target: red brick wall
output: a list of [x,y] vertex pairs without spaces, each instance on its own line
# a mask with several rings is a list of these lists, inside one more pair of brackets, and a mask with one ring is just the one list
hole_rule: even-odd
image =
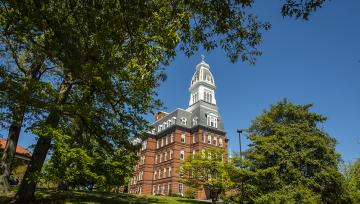
[[[139,156],[145,155],[145,163],[136,169],[134,175],[138,175],[142,171],[144,171],[143,180],[138,181],[136,184],[130,183],[129,186],[129,192],[134,193],[140,193],[135,191],[141,187],[141,194],[153,194],[153,188],[154,186],[157,193],[157,187],[160,186],[160,192],[162,192],[162,186],[164,183],[164,194],[169,194],[168,184],[171,183],[171,193],[178,194],[179,192],[179,180],[178,169],[182,161],[180,158],[180,151],[184,149],[185,155],[185,160],[192,155],[193,149],[197,152],[207,147],[214,147],[214,145],[208,143],[208,137],[206,133],[205,138],[205,143],[202,142],[202,132],[205,130],[199,129],[191,133],[188,131],[177,129],[172,129],[172,132],[168,132],[157,136],[159,140],[169,135],[168,145],[166,145],[166,141],[165,139],[161,148],[161,141],[158,149],[156,149],[156,139],[153,135],[147,139],[147,145],[146,149],[140,152]],[[227,143],[225,142],[226,136],[213,133],[211,134],[223,138],[223,147],[226,153],[224,156],[225,161],[227,161]],[[206,199],[206,195],[204,189],[197,189],[197,199]],[[184,132],[185,136],[185,143],[181,143],[181,136]],[[168,167],[171,167],[172,173],[170,177],[168,175]],[[171,144],[171,133],[174,133],[174,142]],[[163,172],[164,166],[166,169],[166,177],[163,179]],[[170,150],[173,150],[173,154],[172,159],[169,159],[170,155],[169,154]],[[161,177],[159,180],[158,174],[158,169],[161,169]],[[157,171],[156,179],[154,181],[154,170]],[[160,162],[159,154],[162,154],[162,162]],[[164,152],[167,152],[167,159],[165,160]],[[193,142],[193,134],[196,139],[194,144]],[[156,154],[157,156],[158,154],[157,163],[155,163]],[[188,187],[184,186],[183,193]],[[217,140],[217,145],[219,148],[219,143]]]

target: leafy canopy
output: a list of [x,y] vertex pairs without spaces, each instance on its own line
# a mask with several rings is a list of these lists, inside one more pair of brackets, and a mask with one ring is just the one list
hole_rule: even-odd
[[188,185],[196,188],[200,187],[205,189],[209,191],[211,200],[212,199],[213,202],[217,201],[219,194],[224,193],[226,189],[233,185],[231,181],[230,181],[227,169],[229,164],[226,163],[227,161],[225,157],[225,150],[218,148],[207,148],[199,152],[194,155],[190,156],[180,167],[179,171],[182,182]]

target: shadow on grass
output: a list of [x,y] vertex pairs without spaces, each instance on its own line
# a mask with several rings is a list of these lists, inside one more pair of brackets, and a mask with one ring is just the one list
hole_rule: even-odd
[[[80,204],[85,203],[89,203],[124,204],[158,204],[177,203],[200,204],[205,203],[200,201],[195,200],[183,199],[185,198],[165,197],[145,196],[141,196],[129,194],[101,192],[86,192],[78,191],[58,192],[47,190],[36,190],[36,201],[32,203],[48,203],[55,204],[76,203]],[[13,201],[14,193],[12,195],[2,196],[0,198],[0,203],[16,203]]]

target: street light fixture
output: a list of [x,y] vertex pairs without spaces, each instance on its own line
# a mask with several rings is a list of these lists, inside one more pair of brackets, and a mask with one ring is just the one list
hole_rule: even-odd
[[241,134],[243,131],[244,130],[239,128],[238,127],[237,132],[239,135],[239,140],[240,154],[240,158],[242,158],[242,153],[241,138]]

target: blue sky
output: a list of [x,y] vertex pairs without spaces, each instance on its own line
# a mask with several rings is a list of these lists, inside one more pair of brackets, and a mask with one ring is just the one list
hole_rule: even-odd
[[[206,55],[206,62],[210,64],[217,88],[216,97],[227,135],[230,140],[229,146],[230,150],[238,150],[238,142],[236,129],[249,127],[252,120],[270,106],[286,97],[292,102],[300,104],[314,103],[313,111],[328,116],[328,121],[322,126],[328,133],[338,141],[337,150],[345,161],[353,161],[360,156],[360,134],[358,130],[360,122],[360,1],[329,1],[324,7],[313,14],[309,22],[285,18],[280,15],[280,4],[284,1],[270,1],[258,0],[252,9],[263,21],[269,21],[272,25],[272,29],[263,34],[264,41],[260,48],[263,52],[263,56],[259,57],[255,66],[250,66],[246,63],[238,62],[234,64],[230,63],[225,54],[220,48],[208,53],[201,50],[189,59],[179,52],[174,62],[166,69],[167,79],[158,90],[161,99],[166,107],[165,111],[171,111],[176,108],[187,108],[189,100],[189,94],[188,90],[191,78],[200,59],[201,54]],[[23,133],[19,140],[20,145],[27,147],[35,142],[34,136]],[[245,140],[243,145],[245,149],[249,141]],[[6,132],[2,129],[1,134],[6,137]]]
[[[313,14],[309,22],[285,18],[280,15],[280,1],[258,1],[252,9],[257,13],[260,19],[268,21],[272,24],[272,29],[264,34],[264,41],[260,48],[263,52],[263,56],[259,57],[255,66],[251,66],[246,63],[238,62],[234,64],[230,63],[225,54],[220,48],[208,53],[201,50],[189,59],[180,53],[176,58],[174,62],[166,71],[168,78],[159,89],[160,97],[166,107],[165,111],[171,111],[178,107],[187,108],[189,100],[188,88],[197,63],[199,63],[201,54],[207,55],[205,60],[210,66],[217,86],[216,97],[227,135],[230,140],[229,149],[239,151],[236,129],[249,127],[252,120],[270,106],[286,97],[292,102],[300,104],[311,103],[315,104],[312,111],[325,115],[329,119],[321,126],[332,136],[338,140],[337,151],[341,154],[344,161],[353,161],[360,156],[360,134],[358,129],[360,125],[360,14],[360,1],[330,1],[324,7]],[[250,142],[246,140],[243,144],[243,149]]]

